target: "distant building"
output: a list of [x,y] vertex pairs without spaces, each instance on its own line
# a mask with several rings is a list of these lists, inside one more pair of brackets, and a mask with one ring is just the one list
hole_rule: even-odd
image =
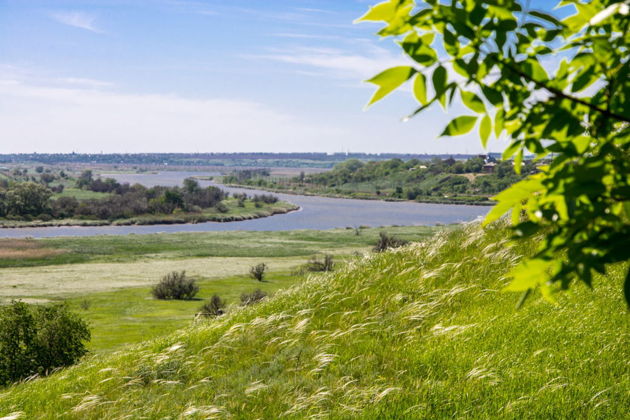
[[496,163],[494,162],[488,162],[483,165],[482,170],[485,173],[494,173],[496,165]]

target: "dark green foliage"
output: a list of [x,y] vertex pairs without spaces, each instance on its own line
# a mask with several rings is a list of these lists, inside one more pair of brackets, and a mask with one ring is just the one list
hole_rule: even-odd
[[[229,197],[227,193],[213,185],[202,189],[194,179],[185,179],[184,188],[156,186],[148,189],[140,185],[121,184],[113,179],[94,179],[88,169],[77,180],[77,186],[96,192],[112,194],[106,198],[79,200],[72,197],[62,197],[51,201],[52,190],[59,193],[64,190],[63,184],[57,185],[47,188],[43,185],[30,182],[17,182],[5,191],[0,190],[0,217],[9,217],[20,220],[37,218],[41,220],[72,218],[109,220],[130,218],[149,214],[162,215],[169,215],[177,211],[196,213],[214,207],[222,213],[229,211],[228,207],[221,202]],[[265,196],[259,202],[272,203],[270,199]],[[41,177],[53,175],[45,173]]]
[[267,267],[265,263],[260,263],[250,268],[250,277],[256,280],[261,282],[264,281],[265,273],[267,269]]
[[185,271],[179,272],[174,271],[163,277],[161,281],[152,288],[152,294],[155,299],[167,299],[189,300],[193,299],[198,292],[199,288],[194,279],[187,276]]
[[226,213],[230,210],[229,209],[224,203],[220,202],[214,206],[216,210],[220,212],[221,213]]
[[373,248],[373,252],[382,252],[389,249],[401,247],[407,245],[409,242],[405,240],[389,235],[385,232],[380,232],[379,237],[377,244]]
[[88,352],[84,344],[90,340],[90,332],[86,323],[74,313],[70,312],[65,304],[41,305],[29,305],[25,303],[15,301],[8,305],[0,308],[0,386],[12,383],[33,375],[46,375],[54,369],[71,365]]
[[0,214],[0,216],[8,215],[9,216],[25,216],[30,217],[37,216],[48,211],[49,199],[53,193],[43,185],[31,182],[21,182],[15,184],[12,188],[8,189],[3,195],[3,207],[0,211],[4,210],[5,214]]
[[205,317],[216,317],[224,314],[224,309],[226,305],[225,301],[220,298],[217,294],[214,294],[209,300],[202,305],[199,311],[198,315]]
[[243,293],[240,297],[240,301],[242,306],[248,306],[257,303],[266,297],[267,297],[267,293],[259,289],[257,289],[250,293]]

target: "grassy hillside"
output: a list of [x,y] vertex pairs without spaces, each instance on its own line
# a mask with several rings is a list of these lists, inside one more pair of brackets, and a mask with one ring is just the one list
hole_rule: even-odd
[[484,235],[476,225],[464,229],[442,233],[425,243],[362,259],[331,275],[315,277],[256,306],[234,311],[217,320],[198,324],[178,333],[110,355],[88,358],[79,365],[46,378],[15,386],[0,393],[0,416],[20,412],[23,418],[336,418],[400,419],[405,418],[627,418],[630,404],[630,320],[620,293],[623,266],[614,268],[607,279],[598,279],[594,292],[579,287],[561,298],[558,307],[534,299],[518,312],[513,308],[518,296],[500,292],[506,281],[503,274],[523,255],[533,251],[534,243],[508,248],[505,231],[497,227]]

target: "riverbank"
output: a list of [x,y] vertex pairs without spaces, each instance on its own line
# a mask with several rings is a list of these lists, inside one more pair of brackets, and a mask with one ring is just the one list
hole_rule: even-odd
[[300,190],[300,191],[277,188],[251,186],[242,184],[220,184],[227,187],[251,190],[262,190],[275,193],[281,193],[289,195],[297,195],[321,197],[347,199],[355,199],[376,201],[393,202],[423,203],[428,204],[441,204],[464,205],[487,206],[492,206],[496,203],[488,199],[482,199],[485,197],[479,197],[479,200],[473,200],[465,198],[460,199],[453,197],[430,198],[426,197],[413,200],[409,200],[391,197],[384,198],[376,196],[358,193],[346,194],[319,192],[313,192],[306,190]]
[[85,227],[114,226],[192,224],[210,222],[226,223],[257,219],[288,213],[299,210],[299,206],[286,202],[279,202],[272,204],[262,204],[261,207],[256,207],[252,204],[246,203],[245,207],[238,207],[234,202],[227,205],[228,211],[223,213],[213,208],[200,212],[181,213],[165,215],[146,215],[123,219],[107,220],[81,219],[38,220],[30,221],[8,220],[0,220],[0,228],[30,228],[53,227]]

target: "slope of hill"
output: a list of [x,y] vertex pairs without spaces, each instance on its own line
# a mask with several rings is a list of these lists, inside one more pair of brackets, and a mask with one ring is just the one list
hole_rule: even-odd
[[599,279],[593,292],[577,285],[572,293],[562,296],[557,306],[534,299],[518,311],[513,308],[519,296],[499,291],[506,283],[506,269],[535,248],[535,242],[510,248],[505,230],[497,226],[484,233],[474,224],[462,229],[441,233],[424,243],[360,259],[337,273],[313,278],[258,305],[235,311],[217,320],[200,323],[168,337],[136,346],[109,356],[90,358],[74,367],[45,378],[8,388],[0,394],[0,415],[21,418],[362,418],[377,419],[426,418],[627,418],[630,405],[630,320],[620,292],[624,267],[614,267],[607,279]]

